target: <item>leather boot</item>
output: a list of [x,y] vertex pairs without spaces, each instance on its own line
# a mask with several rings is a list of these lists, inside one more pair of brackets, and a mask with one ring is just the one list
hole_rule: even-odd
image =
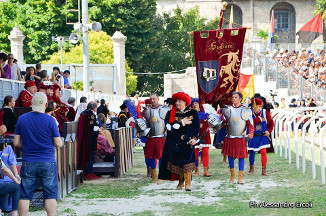
[[244,174],[244,171],[239,171],[238,182],[236,183],[241,184],[245,183],[243,181]]
[[157,176],[158,178],[157,173],[156,167],[155,169],[153,169],[151,170],[152,178],[152,183],[156,183],[157,181]]
[[151,167],[148,167],[147,170],[147,177],[151,177]]
[[199,166],[197,167],[196,168],[194,175],[194,176],[198,176],[199,174]]
[[204,177],[211,177],[212,176],[208,171],[208,167],[204,167]]
[[182,190],[182,189],[184,186],[185,179],[184,174],[180,174],[179,177],[179,182],[177,186],[177,190]]
[[254,165],[249,165],[250,167],[250,171],[249,169],[248,175],[252,175],[254,171]]
[[262,175],[264,176],[268,176],[266,172],[266,166],[264,167],[262,167]]
[[236,177],[235,171],[234,167],[233,169],[229,169],[231,174],[230,178],[229,183],[233,183]]
[[191,177],[192,173],[190,172],[186,172],[185,174],[184,172],[185,184],[185,191],[191,191]]
[[223,163],[227,163],[227,155],[223,154]]

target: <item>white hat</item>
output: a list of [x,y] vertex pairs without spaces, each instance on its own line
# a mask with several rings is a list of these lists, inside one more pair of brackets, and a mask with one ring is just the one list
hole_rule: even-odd
[[32,110],[36,112],[39,112],[44,113],[45,111],[45,107],[47,103],[47,97],[44,93],[40,92],[38,92],[33,96],[32,103]]

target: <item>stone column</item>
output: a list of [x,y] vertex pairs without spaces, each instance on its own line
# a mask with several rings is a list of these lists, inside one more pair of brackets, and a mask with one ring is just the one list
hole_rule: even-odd
[[116,75],[114,80],[113,81],[113,86],[115,86],[114,90],[116,91],[116,94],[125,96],[126,94],[126,79],[125,58],[125,42],[127,39],[127,37],[123,35],[120,31],[116,31],[112,37],[110,38],[113,42],[114,62],[116,66]]
[[23,41],[25,38],[25,37],[22,33],[17,25],[13,28],[13,29],[8,37],[11,42],[11,52],[18,61],[20,68],[22,67],[24,63],[23,48]]

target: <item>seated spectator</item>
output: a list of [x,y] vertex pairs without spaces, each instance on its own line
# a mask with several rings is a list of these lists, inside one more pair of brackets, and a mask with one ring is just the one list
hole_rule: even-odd
[[97,117],[98,125],[98,126],[104,128],[105,130],[106,126],[106,121],[107,119],[103,113],[99,113],[101,114],[98,114],[98,119]]
[[6,96],[4,99],[4,104],[3,102],[2,110],[0,110],[0,125],[5,125],[9,133],[14,133],[15,129],[16,121],[16,119],[13,113],[13,109],[15,105],[15,101],[14,97],[10,96]]
[[109,117],[107,116],[110,111],[109,110],[107,107],[106,103],[105,105],[105,100],[103,99],[101,99],[100,102],[101,105],[99,106],[97,110],[97,114],[103,113],[106,118]]
[[69,70],[65,70],[63,74],[64,84],[64,88],[71,89],[72,89],[72,84],[69,77],[70,77],[70,72]]
[[76,112],[74,108],[74,107],[76,103],[76,99],[74,97],[70,97],[67,102],[67,105],[69,110],[67,114],[67,119],[68,117],[69,121],[73,121],[75,120]]
[[54,111],[56,107],[54,102],[52,101],[48,101],[47,108],[46,106],[45,113],[51,116],[56,120],[57,126],[59,126],[59,124],[55,117]]
[[[0,138],[0,162],[1,176],[5,176],[2,178],[0,178],[0,213],[1,215],[1,210],[8,210],[8,198],[11,193],[12,199],[12,215],[18,216],[18,204],[20,196],[20,178],[18,174],[17,168],[16,166],[17,162],[12,148],[6,144],[2,138],[1,136]],[[6,167],[6,166],[10,166],[11,170]],[[6,176],[3,175],[6,174]]]
[[1,78],[11,79],[11,68],[9,64],[5,65],[6,60],[7,62],[8,56],[8,55],[2,52],[1,54],[0,52],[0,72]]
[[25,84],[25,90],[22,91],[19,95],[16,101],[16,107],[31,107],[32,103],[32,99],[34,95],[37,91],[37,88],[34,81],[27,81]]
[[113,162],[114,158],[114,150],[107,139],[103,136],[102,135],[98,135],[97,140],[97,146],[98,146],[97,150],[95,154],[95,162]]
[[76,111],[75,121],[78,121],[79,118],[81,113],[85,110],[86,110],[87,106],[87,98],[83,96],[83,97],[80,98],[80,103],[77,108]]
[[8,57],[8,64],[11,68],[11,79],[14,80],[18,80],[22,81],[23,80],[21,74],[20,69],[18,65],[14,63],[14,56],[13,54],[9,54]]

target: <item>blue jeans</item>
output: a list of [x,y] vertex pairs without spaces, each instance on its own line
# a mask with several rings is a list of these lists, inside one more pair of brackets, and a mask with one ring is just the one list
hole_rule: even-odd
[[20,175],[22,180],[21,183],[21,192],[20,199],[25,200],[32,200],[34,191],[36,190],[37,185],[37,181],[40,180],[43,190],[43,195],[44,199],[58,199],[58,180],[56,162],[23,162]]
[[11,194],[12,194],[12,209],[13,211],[18,210],[18,203],[20,195],[20,185],[10,182],[0,182],[0,209],[2,210],[6,210],[8,205],[8,195]]

